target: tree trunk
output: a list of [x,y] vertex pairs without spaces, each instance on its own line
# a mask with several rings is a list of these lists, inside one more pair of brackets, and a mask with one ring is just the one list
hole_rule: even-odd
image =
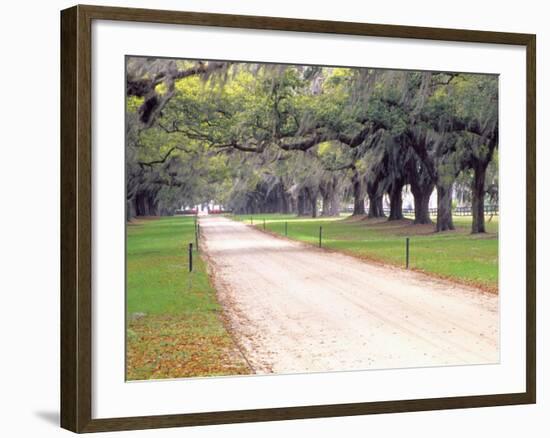
[[135,201],[136,213],[137,216],[153,216],[158,214],[157,209],[156,194],[146,191],[139,191],[136,195]]
[[297,213],[297,203],[296,198],[290,195],[287,195],[289,209],[288,213],[290,214]]
[[159,189],[152,189],[145,191],[144,195],[145,211],[145,216],[159,216],[159,207],[158,203],[157,196]]
[[322,202],[322,216],[328,217],[337,216],[340,214],[339,208],[339,202],[340,204],[339,195],[336,189],[337,184],[335,181],[331,181],[321,189]]
[[402,191],[404,184],[404,179],[398,179],[393,181],[389,189],[390,204],[390,214],[388,220],[392,221],[395,220],[399,220],[403,219],[402,206]]
[[369,200],[368,218],[377,218],[382,216],[383,212],[381,208],[380,209],[381,205],[382,198],[383,197],[370,194],[368,194]]
[[432,224],[429,212],[429,201],[434,187],[433,183],[430,182],[425,184],[411,183],[411,191],[413,195],[414,200],[414,204],[415,214],[414,224]]
[[135,197],[130,198],[132,199],[127,200],[126,205],[126,218],[128,222],[136,216]]
[[287,196],[283,192],[282,197],[282,213],[284,214],[288,214],[290,211],[289,201]]
[[378,217],[382,217],[381,218],[385,217],[385,215],[383,205],[383,196],[381,195],[376,198],[376,202],[377,208],[376,206],[378,213]]
[[450,185],[437,185],[437,200],[438,206],[437,217],[436,230],[437,232],[451,230],[455,229],[453,222],[452,215],[452,184]]
[[287,194],[283,185],[281,185],[280,188],[280,197],[281,209],[278,211],[284,214],[288,214],[290,210],[290,207],[289,198]]
[[317,196],[315,195],[316,196],[311,196],[310,200],[311,206],[311,216],[312,218],[316,218],[317,216]]
[[297,212],[298,216],[303,216],[307,215],[308,211],[307,213],[306,198],[305,192],[302,188],[299,192],[297,200]]
[[414,200],[415,215],[414,224],[431,224],[433,223],[430,216],[429,207],[429,203],[431,194],[433,190],[433,184],[430,191],[422,192],[416,195],[413,194]]
[[335,217],[333,216],[338,216],[340,215],[340,211],[341,195],[335,187],[332,198],[330,202],[330,216]]
[[305,191],[310,208],[310,213],[312,218],[316,218],[317,216],[317,200],[318,194],[317,192],[310,188],[306,188]]
[[373,218],[384,217],[383,206],[383,196],[378,194],[377,185],[368,183],[367,186],[367,192],[369,199],[369,206],[368,217]]
[[487,165],[482,163],[474,168],[474,176],[472,184],[472,213],[473,217],[472,222],[472,233],[485,233],[484,203],[485,193],[485,178]]
[[432,175],[424,163],[417,159],[411,158],[408,163],[407,166],[408,179],[410,183],[411,192],[414,199],[414,205],[415,215],[414,224],[432,224],[429,212],[429,201],[435,185]]
[[331,215],[331,194],[328,190],[324,190],[321,192],[322,202],[322,209],[321,216],[326,217]]
[[144,215],[143,210],[144,210],[143,205],[143,198],[142,193],[138,191],[135,196],[134,201],[136,216],[142,216]]
[[353,216],[362,215],[366,215],[365,206],[365,197],[364,188],[361,180],[357,171],[354,169],[352,180],[354,204]]

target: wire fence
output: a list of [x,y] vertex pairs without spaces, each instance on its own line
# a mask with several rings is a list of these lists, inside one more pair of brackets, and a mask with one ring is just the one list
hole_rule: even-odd
[[[404,265],[406,269],[410,269],[411,255],[411,241],[410,237],[404,237]],[[325,248],[325,237],[322,226],[319,226],[318,233],[319,234],[311,236],[311,244],[317,243],[318,248]],[[453,215],[462,216],[472,216],[472,207],[456,207],[452,209]],[[486,215],[497,215],[500,213],[497,205],[484,205],[484,211]],[[264,218],[260,218],[262,224],[261,229],[265,231],[269,229],[269,231],[274,231],[280,233],[281,229],[273,230],[273,224],[268,221]],[[289,232],[289,225],[288,221],[281,222],[276,220],[276,224],[281,228],[284,229],[284,236],[288,238]],[[414,215],[414,209],[410,208],[403,208],[403,215]],[[433,216],[437,215],[437,208],[431,208],[428,212]],[[250,215],[250,225],[254,226],[254,217]],[[389,209],[385,210],[385,214],[389,214]],[[198,239],[197,241],[197,249],[198,247]]]
[[[289,224],[287,220],[282,223],[278,221],[274,223],[266,222],[266,218],[262,218],[263,223],[262,226],[256,224],[256,228],[264,231],[268,230],[270,232],[281,233],[280,225],[283,225],[284,229],[284,236],[288,238]],[[306,242],[313,244],[319,248],[327,248],[325,237],[323,226],[319,226],[317,235],[312,235],[311,240],[307,239]],[[405,269],[410,269],[411,253],[411,242],[410,237],[404,237],[404,257],[403,261]],[[190,245],[189,253],[191,258],[192,248],[192,244],[188,244]],[[251,216],[249,224],[254,225],[253,221]],[[190,271],[192,269],[190,264]]]

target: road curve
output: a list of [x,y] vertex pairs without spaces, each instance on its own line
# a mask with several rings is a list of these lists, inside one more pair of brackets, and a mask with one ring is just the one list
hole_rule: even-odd
[[499,363],[499,331],[498,296],[405,270],[368,263],[346,255],[322,250],[305,244],[271,236],[244,224],[221,217],[205,217],[200,219],[203,242],[202,247],[206,255],[227,323],[242,351],[256,373],[285,373]]

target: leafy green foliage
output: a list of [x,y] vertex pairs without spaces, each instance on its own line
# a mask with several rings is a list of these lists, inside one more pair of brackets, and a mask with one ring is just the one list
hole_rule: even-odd
[[[467,187],[475,176],[469,171],[482,165],[485,170],[493,160],[498,141],[498,77],[489,75],[419,72],[348,68],[308,67],[303,66],[233,63],[215,73],[190,75],[173,81],[164,80],[170,71],[200,70],[209,63],[198,61],[173,61],[169,63],[138,63],[129,70],[148,80],[159,76],[164,79],[154,88],[156,96],[166,101],[152,124],[145,129],[137,129],[129,122],[127,149],[128,198],[130,215],[167,214],[176,208],[214,201],[236,211],[276,209],[283,205],[294,205],[305,196],[313,206],[320,193],[341,200],[365,195],[365,186],[375,184],[377,194],[398,190],[402,185],[420,182],[428,189],[436,185],[448,191],[461,175],[463,187]],[[128,120],[133,120],[144,105],[142,96],[130,95],[127,99]]]

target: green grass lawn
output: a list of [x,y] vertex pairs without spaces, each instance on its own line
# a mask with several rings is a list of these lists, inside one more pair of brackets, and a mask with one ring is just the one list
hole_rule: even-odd
[[172,217],[134,221],[127,225],[127,288],[126,293],[127,329],[127,380],[134,380],[212,375],[247,374],[249,371],[243,359],[236,353],[236,349],[221,320],[221,309],[208,276],[205,264],[195,249],[193,256],[193,273],[188,270],[188,244],[194,241],[194,217]]
[[405,267],[405,238],[410,237],[410,268],[481,287],[496,292],[498,288],[498,216],[493,217],[487,224],[487,233],[483,235],[470,235],[471,217],[454,217],[456,231],[435,233],[432,225],[413,225],[410,219],[393,222],[378,219],[374,220],[362,219],[345,216],[338,218],[298,218],[294,215],[259,214],[254,216],[246,215],[236,215],[230,217],[250,224],[252,219],[253,225],[262,230],[265,222],[266,231],[285,235],[285,221],[289,238],[317,245],[319,237],[319,226],[323,229],[323,247],[336,250],[360,257]]

